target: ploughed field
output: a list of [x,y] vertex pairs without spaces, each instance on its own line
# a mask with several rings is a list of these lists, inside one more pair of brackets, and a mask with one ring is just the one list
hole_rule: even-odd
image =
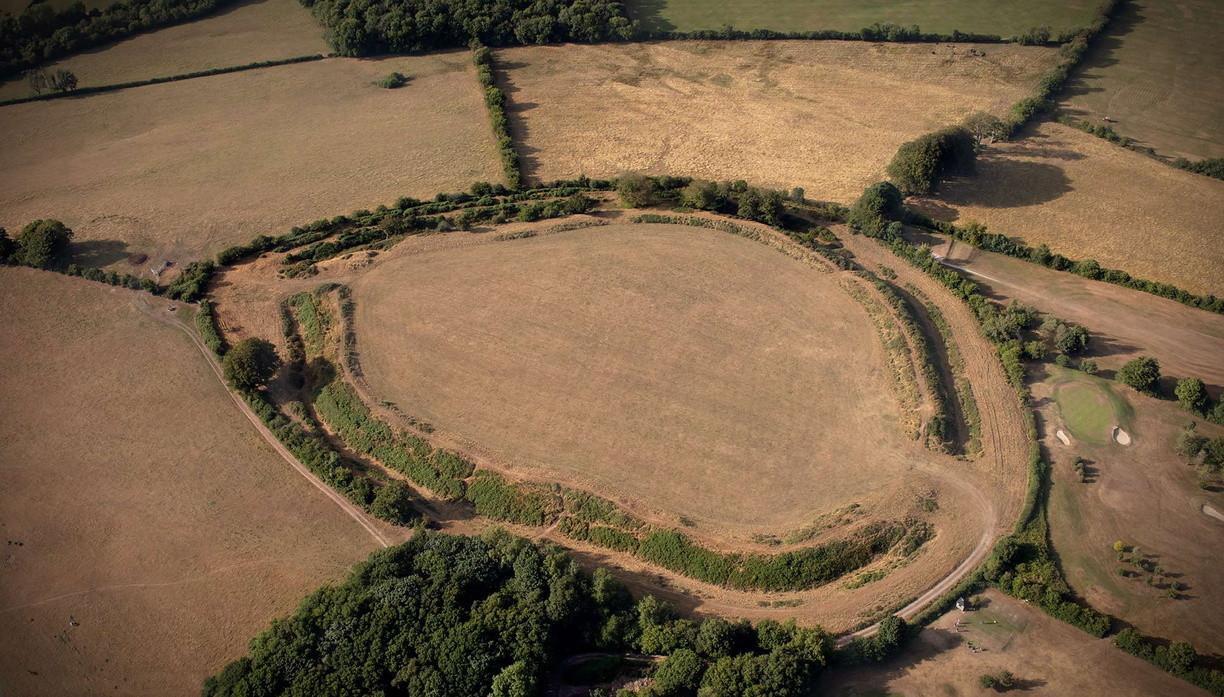
[[672,225],[614,225],[407,255],[378,265],[353,283],[361,365],[372,392],[516,473],[588,488],[642,511],[661,511],[707,528],[781,532],[846,503],[875,501],[895,490],[913,461],[930,454],[903,436],[882,350],[862,309],[838,285],[834,275],[816,270],[753,241],[715,231]]
[[[334,59],[214,76],[93,96],[0,107],[0,225],[12,231],[37,218],[58,218],[74,229],[77,241],[89,241],[96,253],[77,263],[123,268],[133,254],[185,263],[264,234],[278,235],[313,219],[394,202],[400,196],[432,197],[436,192],[464,190],[475,180],[500,180],[500,167],[481,92],[468,51],[366,60]],[[408,85],[396,90],[381,89],[372,83],[393,70],[413,76]]]
[[0,352],[7,366],[0,374],[0,473],[0,529],[4,540],[0,564],[0,675],[6,695],[195,694],[203,679],[243,653],[248,638],[294,608],[301,597],[323,583],[339,579],[378,545],[366,531],[290,468],[257,434],[186,334],[156,319],[173,317],[167,301],[74,278],[26,269],[0,269]]
[[1031,92],[1037,78],[1055,62],[1054,49],[1013,45],[911,44],[828,41],[656,42],[652,43],[523,47],[497,51],[498,65],[507,92],[512,131],[528,177],[545,181],[581,175],[610,176],[626,171],[693,176],[711,179],[745,179],[754,184],[779,188],[804,187],[811,198],[849,202],[880,178],[900,143],[955,122],[980,109],[1000,114]]

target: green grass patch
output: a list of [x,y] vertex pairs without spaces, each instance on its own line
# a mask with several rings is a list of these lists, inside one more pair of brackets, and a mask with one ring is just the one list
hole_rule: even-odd
[[1128,430],[1133,410],[1129,403],[1115,391],[1111,383],[1101,378],[1054,366],[1051,370],[1051,381],[1054,397],[1062,420],[1076,439],[1093,444],[1104,444],[1110,441],[1113,427],[1117,425]]

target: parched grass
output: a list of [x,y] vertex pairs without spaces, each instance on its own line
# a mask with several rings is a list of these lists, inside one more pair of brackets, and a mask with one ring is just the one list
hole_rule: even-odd
[[918,438],[923,430],[919,410],[922,400],[918,384],[918,379],[905,335],[893,316],[870,292],[856,282],[847,281],[842,284],[847,293],[863,306],[888,356],[889,374],[901,406],[901,425],[904,432],[910,438]]
[[967,431],[964,447],[965,455],[979,455],[982,450],[981,437],[981,417],[971,384],[966,373],[965,362],[951,328],[938,305],[933,302],[915,286],[907,284],[907,289],[923,304],[932,323],[941,335],[950,370],[951,370],[962,417]]

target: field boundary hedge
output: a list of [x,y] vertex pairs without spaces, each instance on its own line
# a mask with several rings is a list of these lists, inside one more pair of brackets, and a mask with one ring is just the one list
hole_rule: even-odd
[[484,102],[487,108],[502,163],[503,173],[510,189],[519,189],[522,179],[521,162],[509,130],[509,124],[505,106],[507,101],[505,93],[498,85],[496,77],[494,59],[492,50],[478,42],[473,43],[472,50],[473,62],[476,67],[479,82],[483,89]]
[[54,92],[0,101],[0,107],[66,98],[81,97],[133,88],[258,69],[323,60],[332,56],[328,54],[313,54],[282,59],[262,61],[152,78],[104,85],[82,87],[66,92]]

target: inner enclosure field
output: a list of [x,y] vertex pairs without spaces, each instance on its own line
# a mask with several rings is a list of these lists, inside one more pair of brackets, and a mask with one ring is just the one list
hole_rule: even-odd
[[757,0],[627,0],[625,4],[630,14],[649,31],[689,31],[720,28],[729,24],[740,30],[767,29],[784,32],[831,30],[853,32],[875,23],[889,23],[908,26],[917,24],[925,32],[948,34],[955,31],[1011,36],[1045,24],[1056,33],[1088,24],[1097,3],[1093,0],[912,0],[901,2],[890,0]]
[[911,44],[826,41],[764,41],[702,42],[685,41],[625,45],[615,44],[524,47],[498,51],[499,67],[507,90],[512,128],[528,177],[544,181],[581,175],[610,176],[629,171],[720,179],[746,179],[756,185],[784,188],[803,186],[811,198],[851,202],[882,173],[901,142],[954,123],[976,110],[1003,113],[1016,101],[1029,94],[1038,76],[1054,63],[1056,50],[1013,45]]
[[197,694],[202,679],[242,653],[248,638],[294,608],[303,596],[321,584],[342,578],[348,567],[374,550],[377,544],[363,529],[278,457],[240,412],[187,335],[140,311],[140,304],[169,319],[168,302],[86,281],[27,269],[0,269],[0,352],[7,366],[0,374],[5,413],[0,420],[0,470],[4,478],[0,524],[6,544],[0,564],[0,671],[6,695]]
[[[91,240],[99,254],[78,263],[100,266],[118,263],[134,253],[186,262],[263,234],[278,234],[313,219],[394,202],[398,196],[432,197],[436,192],[464,190],[475,180],[499,181],[500,167],[480,88],[467,50],[426,56],[362,60],[334,59],[182,81],[87,97],[0,107],[0,225],[14,231],[35,218],[58,218],[74,229],[78,240]],[[414,77],[408,85],[392,91],[371,83],[394,70]]]
[[411,254],[382,263],[353,283],[361,365],[373,392],[514,472],[588,488],[646,511],[661,511],[716,527],[775,532],[851,502],[868,503],[895,492],[914,463],[932,455],[902,435],[881,347],[863,310],[838,286],[835,278],[752,241],[715,231],[669,225],[612,225],[544,236]]

